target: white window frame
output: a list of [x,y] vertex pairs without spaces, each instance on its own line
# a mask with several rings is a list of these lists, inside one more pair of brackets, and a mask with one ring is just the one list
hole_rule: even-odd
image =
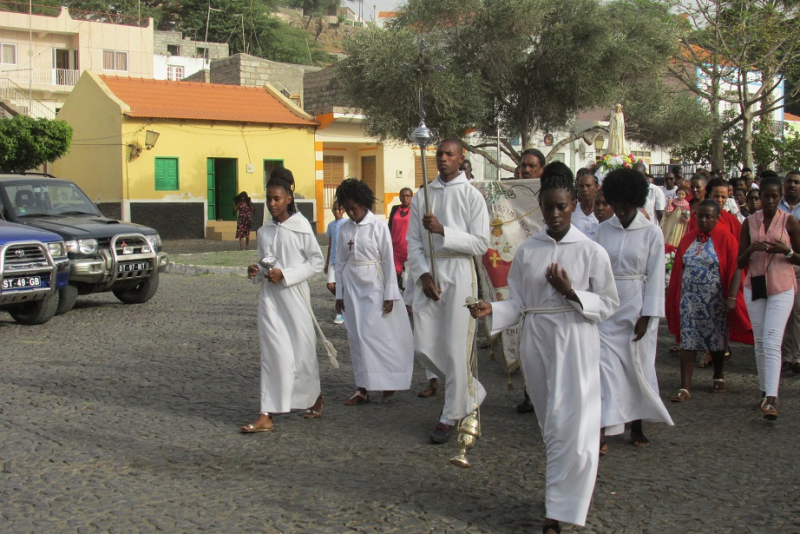
[[[18,62],[18,48],[16,44],[10,43],[0,43],[0,64],[16,65]],[[6,63],[3,59],[4,55],[3,50],[7,47],[11,47],[14,51],[14,59],[13,63]]]
[[[128,72],[129,64],[129,56],[127,51],[109,50],[103,49],[103,70],[120,71]],[[105,60],[107,52],[113,54],[113,59],[111,68],[107,68]],[[120,56],[124,56],[125,60],[125,68],[118,68],[119,58]]]
[[167,65],[167,80],[179,81],[183,79],[185,75],[185,67],[181,65]]

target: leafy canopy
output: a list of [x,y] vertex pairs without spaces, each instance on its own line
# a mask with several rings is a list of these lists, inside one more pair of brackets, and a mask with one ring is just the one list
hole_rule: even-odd
[[71,142],[73,130],[65,121],[45,119],[36,119],[20,114],[12,119],[0,120],[0,172],[23,172],[37,167],[47,162],[51,162],[65,154],[69,149]]
[[417,78],[402,66],[413,62],[419,54],[418,39],[424,37],[431,62],[445,68],[427,77],[425,103],[429,126],[437,128],[442,136],[461,135],[469,129],[478,129],[493,136],[498,128],[507,137],[521,136],[523,148],[529,146],[533,131],[566,129],[577,113],[598,108],[609,109],[617,101],[624,103],[631,136],[651,144],[666,145],[698,136],[705,114],[695,100],[664,84],[667,63],[674,52],[675,20],[666,7],[649,0],[564,0],[558,3],[545,0],[410,0],[394,26],[387,30],[366,30],[344,44],[349,57],[341,62],[340,84],[352,104],[364,111],[369,132],[379,138],[406,139],[408,129],[417,123]]

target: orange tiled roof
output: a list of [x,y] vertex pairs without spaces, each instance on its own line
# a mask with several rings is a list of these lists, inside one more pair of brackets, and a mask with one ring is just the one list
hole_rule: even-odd
[[390,11],[381,11],[377,13],[377,18],[395,18],[398,16],[398,12]]
[[158,80],[100,75],[101,80],[106,84],[113,94],[132,108],[125,114],[132,117],[184,119],[197,120],[313,126],[317,122],[299,117],[266,90],[262,88],[192,82]]
[[787,122],[800,122],[800,116],[785,112],[784,115],[784,121]]

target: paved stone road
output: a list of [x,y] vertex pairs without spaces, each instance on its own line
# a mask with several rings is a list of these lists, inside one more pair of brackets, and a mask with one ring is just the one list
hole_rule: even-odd
[[[489,392],[482,414],[484,435],[470,455],[473,469],[458,469],[447,464],[457,445],[430,446],[427,436],[441,408],[441,398],[423,399],[404,391],[394,403],[346,407],[340,403],[355,389],[343,328],[332,325],[332,300],[319,276],[313,282],[314,303],[321,323],[340,351],[341,370],[332,370],[319,350],[326,405],[322,419],[308,422],[298,414],[278,416],[273,434],[240,435],[237,427],[252,420],[258,410],[258,355],[255,329],[256,289],[241,278],[229,276],[186,276],[163,274],[158,295],[144,306],[123,306],[109,294],[81,297],[74,311],[37,327],[22,327],[0,314],[0,532],[292,532],[311,533],[540,532],[543,504],[544,455],[535,415],[519,415],[512,409],[521,398],[521,377],[514,376],[515,391],[508,391],[500,364],[481,351],[481,378]],[[694,398],[681,405],[669,405],[676,427],[645,425],[653,446],[638,450],[621,438],[612,439],[610,454],[603,459],[586,530],[564,529],[589,533],[800,532],[800,376],[784,378],[779,421],[766,424],[751,407],[759,396],[751,349],[737,346],[728,373],[730,394],[712,395],[710,370],[696,370]],[[664,396],[678,390],[678,359],[665,351],[659,356],[659,372]],[[413,388],[422,386],[425,375],[417,368]]]

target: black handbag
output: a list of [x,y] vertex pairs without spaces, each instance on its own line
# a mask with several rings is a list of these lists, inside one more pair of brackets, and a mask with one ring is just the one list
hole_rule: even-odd
[[[773,253],[770,257],[766,267],[764,275],[756,276],[751,276],[751,300],[753,301],[761,299],[766,299],[768,298],[766,274],[768,271],[770,265],[775,256]],[[781,232],[781,238],[785,229],[785,224]]]

